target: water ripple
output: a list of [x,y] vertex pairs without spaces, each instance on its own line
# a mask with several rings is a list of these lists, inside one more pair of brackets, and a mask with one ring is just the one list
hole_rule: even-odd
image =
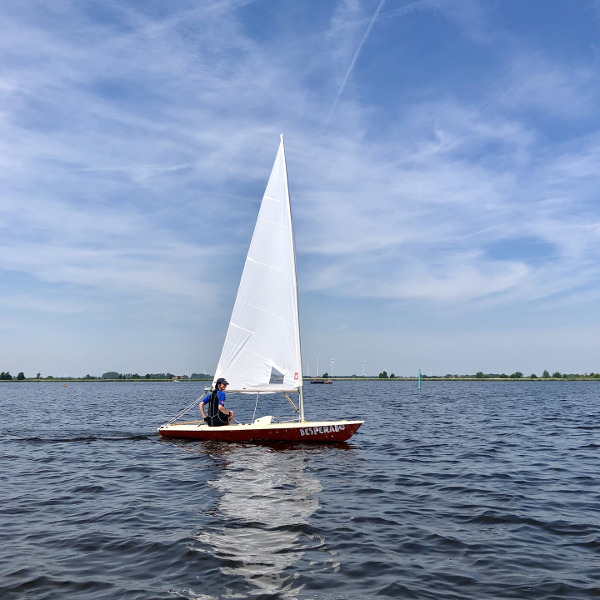
[[[4,414],[19,414],[18,422],[4,421],[0,431],[1,485],[0,521],[4,542],[0,556],[0,598],[11,600],[152,600],[157,599],[220,600],[225,598],[351,600],[376,597],[447,600],[600,598],[600,485],[597,473],[597,451],[600,446],[599,384],[593,382],[519,383],[425,383],[420,393],[413,384],[383,382],[343,383],[306,389],[307,402],[321,419],[332,411],[349,418],[366,416],[368,420],[351,443],[330,446],[226,444],[160,440],[155,428],[201,392],[202,385],[138,384],[0,384],[0,408]],[[229,402],[241,417],[253,410],[234,397]],[[385,422],[378,407],[387,406]]]

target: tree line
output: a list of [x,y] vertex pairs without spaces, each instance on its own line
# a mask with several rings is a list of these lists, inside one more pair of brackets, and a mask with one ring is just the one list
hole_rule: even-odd
[[[5,380],[3,381],[12,380],[13,376],[8,371],[6,372],[2,371],[4,372],[0,372],[0,380]],[[17,380],[24,380],[25,376],[23,372],[20,372],[16,377]]]
[[[421,379],[501,379],[563,379],[586,378],[593,378],[600,379],[600,373],[579,374],[569,373],[563,373],[556,371],[551,374],[548,370],[544,370],[542,375],[538,377],[535,373],[525,376],[522,372],[517,371],[509,375],[502,373],[485,373],[480,371],[473,375],[446,374],[442,376],[436,375],[430,375],[422,374]],[[385,370],[377,376],[381,379],[387,379],[398,378],[393,373],[388,376]]]
[[[196,379],[201,380],[212,379],[212,375],[201,373],[193,373],[190,375],[176,376],[169,372],[165,373],[148,373],[144,375],[125,373],[121,373],[114,371],[104,373],[100,376],[95,376],[87,374],[83,377],[57,377],[50,375],[43,377],[44,380],[63,379],[102,380],[119,380],[136,379],[159,380],[167,380],[180,379],[185,380]],[[24,372],[19,372],[15,378],[8,372],[0,372],[0,381],[20,380],[26,379]],[[42,379],[42,374],[38,372],[32,379]]]
[[[127,373],[124,374],[113,371],[103,373],[100,378],[96,377],[94,379],[133,379],[170,380],[177,379],[184,380],[197,379],[201,380],[212,379],[212,375],[201,373],[193,373],[190,375],[175,375],[169,372],[165,373],[147,373],[143,375]],[[86,378],[92,378],[92,377],[86,374]]]
[[[421,379],[533,379],[566,379],[589,378],[600,379],[600,373],[579,374],[555,372],[551,373],[545,369],[540,377],[533,373],[526,377],[520,370],[508,375],[504,373],[485,373],[480,371],[473,375],[446,374],[442,376],[421,374]],[[189,375],[177,376],[169,372],[163,373],[148,373],[141,375],[134,373],[121,373],[114,371],[104,372],[101,376],[93,376],[88,374],[83,377],[55,377],[51,375],[45,376],[45,380],[62,379],[103,380],[210,380],[214,376],[204,373],[193,373]],[[13,376],[7,371],[0,372],[0,381],[9,381],[14,380],[21,381],[26,379],[24,372],[19,372],[17,376]],[[397,376],[393,373],[389,374],[384,370],[378,374],[378,379],[414,379],[414,376],[410,377]],[[373,379],[373,377],[363,377],[355,375],[349,376],[337,376],[338,378]],[[42,379],[41,372],[31,379]],[[322,376],[325,380],[330,377],[326,371]]]

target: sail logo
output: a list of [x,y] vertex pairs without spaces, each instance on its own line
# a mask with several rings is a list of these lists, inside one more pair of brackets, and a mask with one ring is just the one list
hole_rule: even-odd
[[306,436],[337,432],[345,430],[345,425],[333,425],[331,426],[323,426],[308,428],[300,429],[301,436]]

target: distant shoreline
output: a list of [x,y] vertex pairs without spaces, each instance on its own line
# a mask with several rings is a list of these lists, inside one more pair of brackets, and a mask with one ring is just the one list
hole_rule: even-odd
[[[173,383],[212,383],[212,379],[182,379],[174,381],[166,379],[126,378],[113,379],[91,378],[72,378],[68,377],[62,378],[27,378],[19,380],[14,377],[10,380],[0,380],[0,384],[5,383],[119,383],[128,382]],[[570,376],[557,378],[551,377],[546,378],[540,377],[536,378],[526,377],[515,378],[507,377],[479,377],[461,376],[457,377],[432,377],[420,378],[423,385],[429,382],[447,382],[451,383],[462,382],[552,382],[581,381],[600,381],[600,376]],[[330,377],[333,383],[343,381],[361,381],[389,383],[398,382],[418,382],[418,377],[398,377],[390,378],[368,377]],[[303,379],[304,383],[310,383],[314,378],[308,377]]]

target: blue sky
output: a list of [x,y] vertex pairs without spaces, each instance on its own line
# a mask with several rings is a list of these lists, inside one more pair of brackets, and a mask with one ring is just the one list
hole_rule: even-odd
[[600,372],[600,213],[600,2],[591,0],[364,0],[330,1],[239,0],[115,1],[68,0],[9,2],[0,5],[0,370],[29,375],[98,375],[104,372],[213,372],[221,349],[251,233],[281,133],[285,138],[296,230],[304,369],[324,371],[345,374],[387,371],[402,375],[490,372]]

